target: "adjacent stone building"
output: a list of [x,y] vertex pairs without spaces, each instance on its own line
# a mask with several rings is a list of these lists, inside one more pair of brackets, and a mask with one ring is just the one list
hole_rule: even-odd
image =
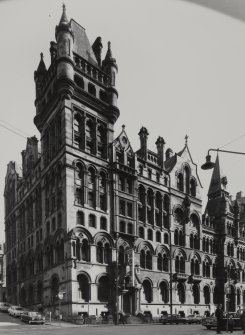
[[[149,311],[156,317],[162,312],[183,313],[208,313],[214,310],[216,279],[223,283],[217,265],[221,232],[222,216],[214,210],[222,204],[228,231],[223,232],[229,253],[222,261],[230,260],[236,249],[240,257],[245,249],[244,243],[234,236],[238,218],[238,208],[235,202],[234,210],[228,210],[231,203],[225,188],[225,179],[219,179],[219,186],[210,186],[208,204],[202,221],[201,184],[188,147],[187,138],[181,151],[177,153],[166,147],[162,137],[156,138],[156,153],[148,149],[148,131],[144,126],[139,130],[140,149],[134,152],[124,126],[118,136],[114,137],[114,125],[120,114],[117,104],[116,80],[118,67],[109,42],[105,57],[102,62],[102,41],[99,36],[91,46],[84,29],[74,20],[68,21],[64,7],[60,22],[55,31],[56,41],[50,43],[51,64],[47,70],[42,53],[39,65],[34,75],[36,87],[36,114],[34,122],[40,134],[40,144],[35,136],[27,139],[26,149],[22,151],[22,164],[20,169],[14,161],[8,164],[5,187],[5,222],[8,302],[39,309],[57,310],[60,304],[63,317],[69,319],[81,313],[99,315],[103,312],[114,314],[117,309],[132,314]],[[214,228],[217,214],[221,223]],[[224,297],[224,289],[220,294]]]

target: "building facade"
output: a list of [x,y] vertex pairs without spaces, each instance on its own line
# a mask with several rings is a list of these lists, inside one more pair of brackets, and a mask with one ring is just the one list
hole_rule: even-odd
[[[117,64],[112,55],[110,42],[105,57],[102,62],[102,42],[99,36],[91,46],[84,28],[73,20],[68,21],[64,7],[60,22],[55,31],[56,41],[50,43],[51,64],[47,70],[42,56],[34,76],[36,87],[36,113],[34,121],[40,135],[40,144],[35,136],[27,139],[26,149],[22,151],[22,164],[21,168],[13,161],[8,164],[5,185],[6,274],[8,301],[37,309],[57,310],[60,306],[63,317],[69,319],[79,314],[100,315],[103,311],[113,314],[117,311],[133,314],[149,311],[155,316],[159,316],[161,312],[190,314],[195,312],[202,314],[212,312],[217,299],[224,301],[224,290],[217,296],[216,282],[225,280],[217,276],[217,258],[220,231],[214,229],[215,205],[218,194],[210,190],[207,208],[202,218],[201,184],[188,147],[187,138],[181,151],[175,154],[169,147],[166,151],[163,137],[156,138],[156,153],[148,149],[148,130],[143,126],[139,132],[140,148],[136,152],[132,148],[124,126],[118,136],[114,137],[114,125],[120,114],[117,104],[118,93],[116,88]],[[229,250],[243,250],[242,243],[230,235],[224,235],[231,245]],[[239,215],[234,212],[224,215],[233,228]],[[229,195],[222,189],[219,195],[222,200]],[[225,261],[231,258],[228,254]]]

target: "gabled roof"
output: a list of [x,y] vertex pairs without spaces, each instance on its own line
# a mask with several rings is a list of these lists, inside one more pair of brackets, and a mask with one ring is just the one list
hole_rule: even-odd
[[191,163],[195,166],[196,170],[196,175],[201,186],[202,188],[202,185],[199,177],[197,171],[197,166],[194,162],[191,155],[190,151],[188,147],[188,144],[186,143],[183,149],[177,153],[174,154],[171,158],[164,162],[165,169],[169,172],[171,172],[175,165],[176,165],[178,157],[182,157],[182,155],[186,152],[189,157],[190,157]]
[[99,68],[97,61],[90,43],[85,31],[85,29],[72,19],[71,18],[70,25],[71,23],[71,28],[74,35],[74,43],[73,50],[75,53],[83,58],[93,65]]
[[122,129],[121,133],[117,136],[117,138],[112,142],[113,146],[114,146],[120,150],[124,150],[130,152],[132,154],[134,154],[134,152],[131,145],[127,135],[125,131],[125,127],[123,124]]

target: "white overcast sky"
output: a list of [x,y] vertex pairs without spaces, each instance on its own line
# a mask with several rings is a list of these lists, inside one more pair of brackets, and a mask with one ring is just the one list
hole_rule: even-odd
[[[166,148],[171,147],[176,153],[183,148],[185,135],[189,134],[189,147],[194,161],[198,166],[199,175],[203,186],[203,203],[206,204],[206,196],[211,174],[200,169],[209,148],[221,147],[239,137],[240,139],[224,147],[228,150],[245,151],[245,97],[245,23],[241,20],[192,3],[194,1],[172,0],[65,0],[68,17],[74,19],[84,27],[92,44],[97,36],[101,36],[104,44],[103,57],[105,53],[108,39],[112,44],[112,50],[119,67],[117,82],[121,115],[115,126],[116,135],[120,132],[122,123],[126,125],[126,130],[134,150],[139,148],[138,132],[143,124],[149,131],[149,148],[155,151],[155,141],[160,134],[166,140]],[[0,60],[0,120],[11,124],[30,136],[39,134],[33,123],[35,91],[33,75],[40,58],[40,52],[44,53],[46,65],[50,65],[49,42],[55,39],[55,27],[61,16],[62,1],[54,0],[0,0],[0,43],[1,47]],[[21,163],[21,150],[25,149],[26,140],[0,126],[0,194],[4,193],[4,181],[7,164],[11,159]],[[229,191],[234,195],[241,190],[245,191],[245,156],[220,154],[222,169],[227,174]],[[0,240],[3,239],[4,221],[3,196],[0,201]],[[240,0],[232,0],[232,6],[240,5],[238,12],[245,9]],[[228,1],[219,0],[220,4]]]

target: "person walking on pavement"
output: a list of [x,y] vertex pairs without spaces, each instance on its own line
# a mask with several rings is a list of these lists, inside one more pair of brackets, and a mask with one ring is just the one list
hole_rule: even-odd
[[245,334],[245,309],[243,309],[243,311],[241,315],[241,323],[243,331],[243,334]]
[[222,326],[222,321],[223,315],[222,304],[219,304],[216,309],[215,314],[217,321],[217,334],[221,334]]
[[231,315],[229,316],[228,325],[228,329],[230,332],[231,334],[233,332],[234,322],[233,316]]

